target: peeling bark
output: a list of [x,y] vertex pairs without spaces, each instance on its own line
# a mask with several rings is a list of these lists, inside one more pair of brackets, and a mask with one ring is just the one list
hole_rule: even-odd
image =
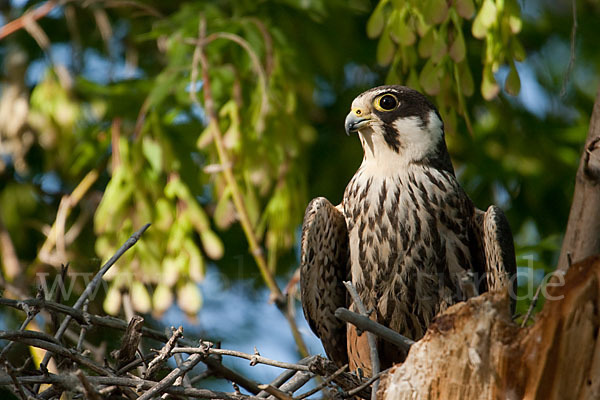
[[576,183],[568,222],[558,264],[558,270],[567,271],[570,260],[576,262],[592,255],[600,253],[600,88],[597,94],[590,121],[590,125],[586,142],[576,177]]
[[382,378],[377,397],[386,400],[419,399],[600,399],[600,342],[597,337],[600,327],[600,255],[571,266],[563,284],[548,288],[547,302],[533,325],[522,329],[510,320],[508,297],[497,293],[488,293],[452,307],[438,317],[422,340],[412,346],[405,363],[396,366]]

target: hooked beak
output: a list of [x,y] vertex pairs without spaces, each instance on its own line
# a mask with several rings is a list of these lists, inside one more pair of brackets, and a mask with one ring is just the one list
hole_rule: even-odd
[[360,129],[365,126],[369,123],[371,119],[371,115],[360,115],[362,116],[357,115],[355,110],[352,110],[347,116],[345,120],[345,130],[348,136],[352,133],[356,133]]

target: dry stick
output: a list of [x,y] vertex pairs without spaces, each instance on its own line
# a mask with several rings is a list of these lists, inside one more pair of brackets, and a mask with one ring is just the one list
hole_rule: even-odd
[[[206,19],[201,16],[199,24],[199,36],[194,48],[191,76],[191,87],[190,94],[193,102],[200,106],[196,92],[196,84],[198,76],[198,67],[200,63],[202,76],[204,99],[204,105],[220,162],[223,167],[223,173],[228,186],[231,190],[232,199],[250,248],[251,253],[265,282],[269,288],[277,306],[287,319],[300,352],[304,356],[308,356],[308,350],[303,340],[293,317],[283,309],[284,305],[284,297],[271,272],[265,259],[264,254],[250,220],[244,199],[242,195],[232,170],[232,164],[224,144],[212,95],[210,79],[208,72],[209,67],[208,60],[204,51],[204,44],[207,39],[206,32]],[[232,40],[232,37],[221,36]],[[234,42],[240,44],[239,40]]]
[[0,28],[0,40],[13,33],[19,30],[24,28],[27,23],[32,20],[35,21],[42,18],[52,11],[58,4],[58,1],[50,0],[41,6],[33,10],[27,12],[22,15],[14,20],[6,24]]
[[283,392],[292,394],[298,390],[302,387],[315,376],[312,372],[301,371],[297,371],[291,379],[282,385],[279,389]]
[[344,372],[348,368],[348,364],[341,367],[333,374],[325,378],[319,385],[312,389],[306,392],[299,396],[295,397],[295,400],[301,400],[314,394],[328,386],[332,380]]
[[[389,368],[385,370],[380,372],[372,377],[371,378],[355,388],[343,394],[342,398],[349,398],[354,396],[377,380],[385,373],[389,371]],[[376,393],[376,388],[374,388],[372,393]]]
[[145,378],[152,378],[155,374],[166,361],[171,357],[171,353],[173,349],[177,344],[177,340],[183,336],[183,329],[180,325],[178,328],[172,330],[172,334],[168,341],[158,353],[158,355],[150,362],[146,371]]
[[[88,325],[81,325],[81,328],[79,337],[76,348],[77,351],[81,353],[82,349],[86,333],[87,333]],[[87,314],[89,303],[89,299],[87,299],[84,303],[82,311]]]
[[[168,387],[163,392],[181,396],[187,396],[206,399],[235,400],[261,400],[257,397],[203,389],[173,387]],[[94,376],[86,375],[85,377],[91,384],[98,385],[112,385],[122,387],[132,387],[144,390],[151,389],[158,384],[155,382],[138,378],[133,378],[102,376]],[[16,377],[21,384],[58,384],[64,387],[75,388],[79,387],[79,380],[75,377],[71,375],[65,375],[48,374],[41,375]],[[0,386],[4,386],[12,384],[11,378],[7,376],[0,376]]]
[[[77,321],[81,324],[91,324],[95,326],[121,330],[125,331],[128,325],[125,321],[110,316],[102,317],[96,315],[84,313],[71,307],[42,299],[31,299],[20,301],[10,299],[0,298],[0,305],[9,306],[26,312],[31,307],[38,307],[56,311],[66,314]],[[209,357],[202,361],[217,375],[223,378],[237,383],[253,394],[260,393],[257,383],[234,371],[221,364],[219,360]],[[149,328],[143,327],[142,332],[144,336],[159,341],[166,342],[169,338],[162,332]],[[187,346],[192,346],[197,344],[190,340],[179,339],[179,342]]]
[[8,361],[4,361],[4,365],[7,373],[10,377],[14,386],[15,386],[17,393],[22,400],[27,400],[27,396],[25,394],[23,386],[18,380],[15,374],[14,375],[14,370],[13,368]]
[[576,33],[578,26],[577,19],[577,15],[576,0],[572,0],[572,15],[573,21],[570,40],[570,57],[566,72],[565,73],[563,81],[563,85],[560,94],[561,97],[565,96],[567,89],[567,85],[571,75],[573,68],[575,60]]
[[167,389],[173,385],[177,378],[185,374],[192,369],[206,356],[203,354],[191,354],[187,360],[183,362],[181,366],[178,367],[173,370],[164,378],[160,382],[145,393],[141,396],[140,396],[138,400],[147,400],[162,393]]
[[310,371],[309,367],[305,365],[283,362],[278,361],[266,358],[259,355],[253,355],[237,351],[224,349],[218,349],[210,348],[206,349],[195,347],[177,347],[170,351],[174,354],[177,353],[200,354],[205,354],[224,355],[247,359],[251,361],[251,365],[258,363],[298,371]]
[[[372,376],[376,376],[380,371],[380,366],[378,353],[377,348],[376,338],[374,334],[370,332],[367,332],[367,337],[370,350],[370,354],[372,369]],[[368,313],[356,290],[353,285],[351,281],[344,281],[343,283],[349,292],[359,312],[363,315],[368,318]],[[378,382],[374,382],[371,394],[371,399],[376,400],[376,394],[377,390]]]
[[[151,224],[147,223],[130,237],[104,265],[86,287],[84,291],[80,296],[73,306],[74,309],[80,309],[84,303],[95,290],[102,280],[104,275],[127,250],[137,243],[141,236],[148,228]],[[54,336],[56,339],[60,340],[72,319],[71,315],[67,315]],[[48,351],[45,355],[41,364],[45,369],[52,355]]]
[[335,315],[337,318],[354,325],[361,330],[371,332],[385,340],[395,345],[407,353],[412,345],[416,342],[398,333],[393,330],[378,323],[364,316],[342,307],[335,310]]
[[78,369],[75,373],[76,376],[82,384],[84,392],[86,399],[95,400],[102,400],[102,397],[96,390],[85,376],[82,371]]
[[268,384],[263,384],[265,385],[259,385],[260,388],[279,400],[293,400],[293,398],[290,394]]
[[[296,370],[290,369],[286,369],[286,370],[269,383],[269,385],[278,388],[295,375]],[[300,360],[297,364],[302,365],[308,365],[319,356],[312,356],[306,357]],[[268,397],[269,393],[265,391],[261,391],[258,395],[258,397]]]

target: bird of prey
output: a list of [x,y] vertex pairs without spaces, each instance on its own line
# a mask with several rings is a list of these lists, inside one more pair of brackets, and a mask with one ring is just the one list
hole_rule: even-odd
[[[312,200],[306,210],[302,229],[300,279],[303,310],[311,328],[320,339],[329,358],[339,365],[349,363],[352,370],[360,369],[368,376],[372,370],[366,335],[357,335],[356,328],[335,318],[334,313],[339,306],[356,310],[341,281],[351,280],[367,310],[372,310],[370,318],[414,340],[421,338],[436,315],[451,305],[488,290],[508,290],[516,270],[513,240],[507,219],[499,208],[492,205],[485,212],[476,208],[457,181],[445,142],[443,122],[435,106],[422,94],[405,86],[380,86],[360,94],[353,102],[344,124],[347,134],[357,133],[364,151],[362,164],[346,187],[342,203],[334,207],[327,199],[320,197]],[[403,359],[404,355],[392,345],[382,341],[377,341],[382,370]]]

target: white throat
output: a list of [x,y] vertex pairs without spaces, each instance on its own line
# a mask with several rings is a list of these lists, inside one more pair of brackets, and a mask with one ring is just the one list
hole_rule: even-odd
[[388,172],[405,168],[411,163],[422,159],[429,154],[443,138],[443,129],[441,120],[433,109],[428,116],[428,124],[423,126],[421,119],[416,116],[398,119],[393,123],[400,145],[398,153],[385,141],[383,127],[378,124],[367,126],[359,131],[359,135],[364,152],[363,167],[373,169],[388,176]]

